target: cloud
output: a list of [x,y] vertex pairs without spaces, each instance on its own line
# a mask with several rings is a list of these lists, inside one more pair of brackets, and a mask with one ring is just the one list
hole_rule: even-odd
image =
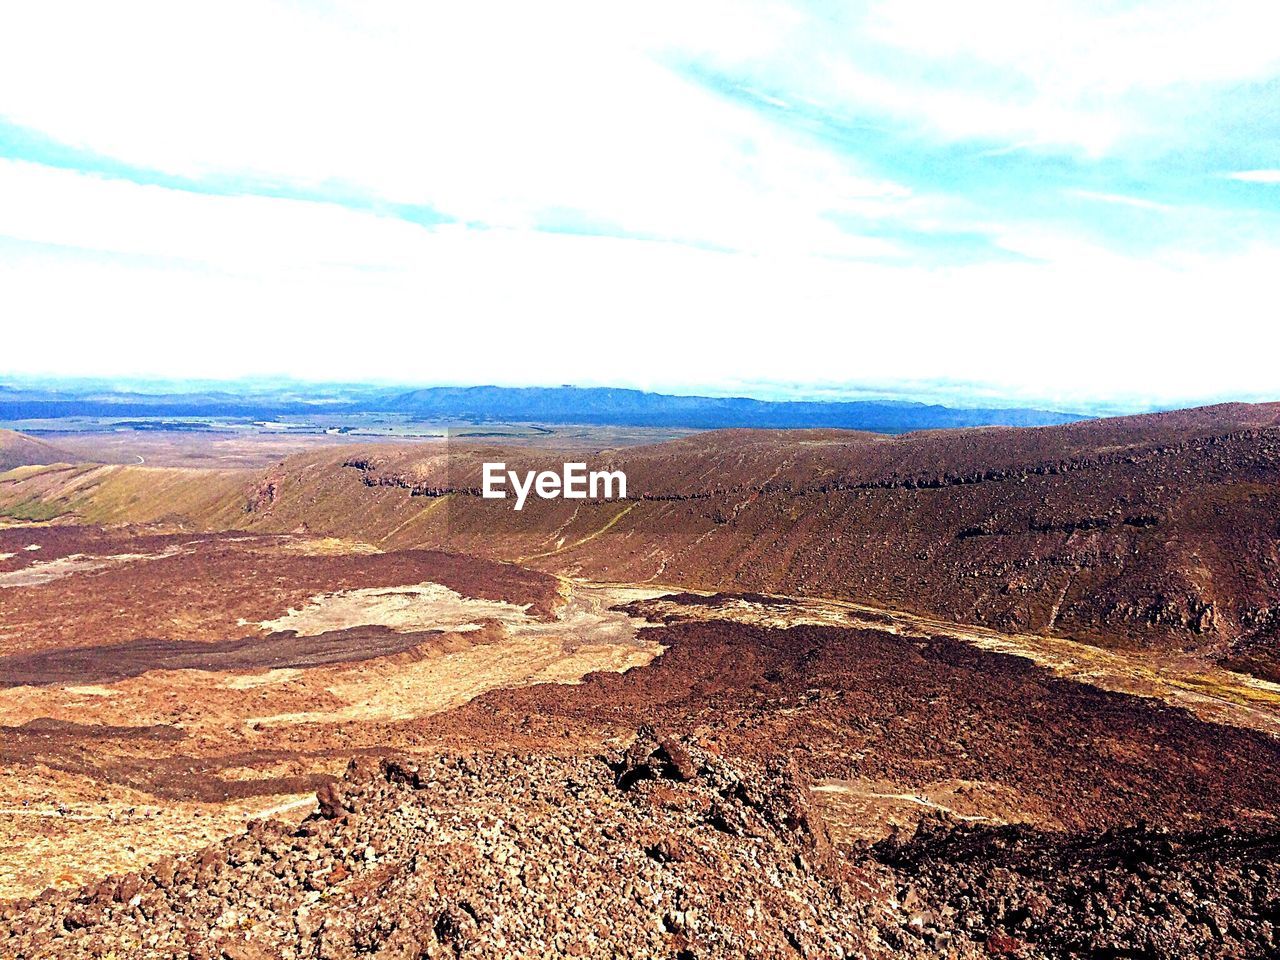
[[[6,333],[6,358],[19,358],[27,369],[69,374],[120,373],[204,377],[285,373],[304,378],[414,382],[600,382],[672,389],[751,381],[866,383],[962,378],[1001,385],[1006,393],[1067,406],[1121,392],[1146,398],[1206,398],[1227,391],[1274,389],[1273,353],[1256,340],[1270,318],[1265,277],[1279,250],[1269,246],[1230,259],[1138,260],[1069,241],[1046,230],[1001,238],[1036,259],[945,268],[707,250],[676,243],[550,234],[534,230],[423,226],[328,205],[282,199],[199,197],[178,191],[8,163],[0,167],[0,201],[11,238],[0,249],[0,279],[13,322]],[[1251,342],[1253,348],[1220,357],[1202,348],[1206,323],[1213,323],[1215,343]],[[41,220],[62,199],[62,215]]]
[[1232,173],[1227,175],[1229,179],[1251,183],[1270,184],[1280,184],[1280,170],[1274,169],[1260,169],[1256,170],[1242,171]]
[[980,0],[974,3],[940,7],[923,16],[919,5],[905,0],[874,3],[866,20],[868,33],[887,45],[941,62],[964,60],[1025,78],[1025,88],[1049,96],[1080,99],[1084,94],[1114,94],[1142,90],[1185,89],[1190,84],[1236,84],[1273,75],[1280,57],[1270,37],[1280,22],[1280,14],[1272,6],[1244,0],[1228,0],[1209,6],[1190,0],[1103,4],[1054,0]]
[[[1101,395],[1187,399],[1275,389],[1269,276],[1280,242],[1276,202],[1223,179],[1274,183],[1266,91],[1280,73],[1273,42],[1280,10],[1257,4],[906,3],[656,2],[642,10],[590,2],[455,4],[333,2],[316,6],[231,0],[201,9],[161,2],[9,4],[0,11],[0,121],[33,135],[0,146],[0,266],[11,323],[5,362],[65,373],[125,372],[214,377],[258,373],[413,381],[612,382],[668,388],[763,382],[842,384],[941,379],[992,384],[1010,395],[1066,404]],[[1224,354],[1204,349],[1205,325]]]
[[526,5],[339,5],[328,15],[290,5],[231,3],[198,14],[166,4],[87,5],[72,16],[55,5],[10,8],[0,44],[0,112],[14,122],[136,165],[190,177],[231,174],[317,188],[327,184],[394,202],[425,205],[459,221],[522,229],[574,210],[609,231],[748,250],[801,249],[825,255],[873,256],[891,253],[883,240],[855,237],[834,228],[825,213],[888,204],[908,191],[882,178],[864,176],[849,158],[830,154],[679,77],[634,46],[623,21],[605,19],[598,5],[564,4],[538,10]]
[[1225,91],[1272,78],[1280,67],[1280,54],[1269,38],[1280,30],[1280,9],[1243,0],[1206,5],[1187,0],[1110,4],[1000,0],[936,6],[924,14],[919,5],[903,0],[875,3],[857,31],[893,53],[883,58],[898,94],[897,109],[910,109],[939,132],[950,137],[988,137],[1076,148],[1098,156],[1136,140],[1177,137],[1179,119],[1204,106],[1201,93],[1210,87]]
[[1094,201],[1156,212],[1167,212],[1173,209],[1170,205],[1142,198],[1088,190],[1078,189],[1069,192],[1074,196]]
[[[1060,150],[1096,160],[1136,147],[1163,152],[1193,148],[1225,104],[1255,103],[1264,110],[1275,92],[1251,87],[1272,82],[1280,68],[1280,54],[1270,38],[1280,31],[1280,8],[1242,0],[1210,5],[1187,0],[1110,4],[1033,0],[980,0],[976,3],[923,6],[911,0],[881,0],[866,4],[801,3],[785,5],[794,15],[775,31],[775,44],[742,51],[717,51],[714,39],[684,48],[692,59],[788,103],[805,103],[848,122],[874,121],[954,143],[975,142],[997,151],[1016,146],[1049,154]],[[780,5],[745,2],[742,18],[748,19]]]
[[430,231],[400,219],[359,212],[328,203],[247,196],[230,197],[200,194],[61,170],[25,162],[0,160],[0,235],[26,242],[156,261],[174,261],[226,271],[258,272],[295,269],[401,269],[421,261]]

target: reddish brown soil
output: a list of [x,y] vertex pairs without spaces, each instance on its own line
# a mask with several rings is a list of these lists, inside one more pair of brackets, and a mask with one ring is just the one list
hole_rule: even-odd
[[[887,437],[831,431],[727,431],[600,455],[593,464],[625,470],[631,500],[622,504],[531,500],[519,514],[505,501],[479,499],[481,461],[501,458],[517,471],[558,467],[550,452],[451,446],[449,458],[400,447],[285,462],[280,477],[327,474],[324,483],[301,481],[313,496],[368,504],[370,516],[402,519],[432,509],[403,533],[411,542],[440,545],[613,580],[839,597],[1019,632],[1048,632],[1104,645],[1195,650],[1269,677],[1280,631],[1280,405],[1237,405],[1047,428],[966,430]],[[276,500],[256,503],[249,526],[295,523],[312,514],[282,482]],[[332,475],[347,471],[361,484],[345,486]]]
[[300,668],[361,661],[410,651],[441,635],[438,631],[400,633],[379,625],[337,630],[301,637],[292,631],[196,644],[183,640],[140,639],[117,644],[16,654],[0,658],[0,686],[110,683],[154,670],[249,671],[263,669]]
[[[1274,658],[1280,596],[1280,407],[1234,407],[1027,431],[983,430],[891,439],[829,432],[730,432],[601,456],[627,469],[634,499],[622,504],[534,503],[521,514],[476,498],[468,472],[488,451],[453,448],[451,458],[421,458],[405,447],[313,454],[288,460],[245,491],[246,538],[44,527],[2,532],[0,574],[79,554],[105,561],[48,582],[0,589],[0,667],[7,722],[0,735],[9,847],[47,846],[60,857],[94,842],[96,793],[119,843],[149,844],[148,821],[117,820],[115,807],[152,797],[176,823],[192,804],[261,796],[264,809],[318,788],[320,815],[300,827],[260,826],[177,860],[121,859],[137,872],[0,907],[0,950],[23,956],[355,957],[629,955],[668,957],[792,956],[1259,957],[1275,955],[1280,917],[1280,741],[1261,732],[1207,722],[1175,707],[1058,678],[1036,664],[938,636],[898,636],[893,617],[871,627],[765,626],[725,619],[741,598],[692,594],[629,609],[667,611],[643,636],[666,650],[646,666],[508,690],[455,677],[467,704],[435,713],[401,708],[443,680],[417,668],[441,650],[538,659],[492,622],[475,641],[362,627],[307,638],[252,628],[321,593],[431,582],[550,615],[563,596],[555,578],[503,563],[417,549],[369,555],[366,536],[384,547],[446,544],[560,571],[749,591],[780,623],[791,603],[768,592],[829,594],[983,623],[1223,659],[1266,674]],[[61,792],[75,790],[86,823],[62,822]],[[360,763],[332,786],[347,760],[395,752],[418,759]],[[520,469],[556,458],[504,449],[500,457]],[[58,809],[16,807],[26,784]],[[918,837],[891,833],[927,820]],[[698,617],[667,615],[681,603]]]
[[351,751],[282,749],[234,750],[206,756],[193,744],[194,752],[187,751],[182,731],[169,726],[130,727],[66,724],[45,717],[17,727],[0,727],[0,764],[12,771],[38,765],[66,773],[84,775],[100,782],[142,791],[157,798],[211,802],[310,791],[332,778],[316,772],[232,780],[221,775],[227,768],[263,766],[286,760],[302,768],[318,766],[320,761],[349,756]]
[[[713,621],[654,628],[669,649],[650,666],[568,687],[550,685],[493,693],[447,715],[359,732],[383,744],[410,745],[422,760],[356,764],[338,787],[320,786],[320,815],[298,829],[262,824],[217,846],[78,890],[12,903],[0,912],[22,956],[143,956],[151,935],[160,949],[200,958],[587,955],[686,957],[1013,956],[1263,957],[1276,943],[1272,919],[1280,902],[1275,856],[1280,744],[1262,735],[1201,723],[1179,710],[1054,679],[1037,666],[947,640],[915,641],[876,631],[801,627],[771,630]],[[1015,787],[1033,820],[1082,832],[1059,833],[1031,827],[960,826],[944,821],[909,841],[890,839],[871,848],[839,842],[847,827],[811,791],[814,779],[883,778],[904,788],[956,779]],[[1103,835],[1097,830],[1140,821],[1157,824]],[[109,734],[143,740],[168,734],[114,730]],[[76,739],[83,731],[58,727],[59,739]]]
[[[0,532],[0,552],[15,552],[1,572],[76,554],[101,557],[135,553],[156,555],[172,548],[174,555],[112,564],[65,579],[14,589],[0,589],[0,654],[23,654],[85,646],[82,638],[93,637],[95,647],[156,638],[178,641],[222,642],[245,635],[245,624],[271,619],[323,592],[435,581],[470,596],[529,605],[532,616],[551,616],[559,599],[555,578],[511,565],[433,551],[307,555],[308,538],[268,536],[245,541],[225,535],[114,536],[84,527],[40,527]],[[42,547],[37,552],[22,549],[32,543]]]
[[984,652],[948,639],[915,641],[876,631],[802,627],[775,631],[713,621],[665,626],[650,635],[669,649],[648,667],[621,675],[596,674],[572,689],[543,686],[493,693],[435,722],[450,731],[473,731],[475,741],[557,745],[590,734],[605,740],[645,722],[696,735],[733,758],[790,754],[813,779],[872,779],[916,787],[947,780],[983,781],[1017,790],[1035,819],[1076,829],[1148,821],[1181,826],[1252,821],[1274,823],[1280,815],[1280,743],[1267,735],[1200,722],[1183,710],[1058,679],[1023,659]]
[[[212,542],[221,539],[232,539],[237,535],[226,533],[202,534],[199,538],[189,535],[159,532],[140,527],[107,530],[97,526],[77,525],[21,525],[12,527],[0,527],[0,554],[12,554],[0,562],[0,572],[14,571],[75,555],[99,557],[122,554],[153,554],[188,543],[195,539]],[[280,541],[279,537],[263,537],[262,543]]]

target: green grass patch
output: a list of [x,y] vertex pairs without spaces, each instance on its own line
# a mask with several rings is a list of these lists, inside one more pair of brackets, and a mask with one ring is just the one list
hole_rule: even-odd
[[47,521],[65,515],[68,511],[64,505],[45,501],[33,497],[7,506],[0,505],[0,516],[23,521]]

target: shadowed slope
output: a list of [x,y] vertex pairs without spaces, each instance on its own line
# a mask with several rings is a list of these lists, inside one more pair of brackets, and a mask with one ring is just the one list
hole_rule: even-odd
[[34,464],[45,464],[69,461],[71,457],[53,445],[15,431],[0,429],[0,471],[6,471],[16,467]]

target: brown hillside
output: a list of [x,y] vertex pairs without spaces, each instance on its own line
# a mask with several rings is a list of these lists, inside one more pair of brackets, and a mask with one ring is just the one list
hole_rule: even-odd
[[0,472],[12,469],[19,466],[65,462],[72,458],[55,446],[15,431],[0,429]]
[[[0,955],[30,957],[290,958],[583,956],[726,957],[1257,957],[1278,955],[1280,687],[1208,666],[1206,658],[1275,676],[1280,556],[1280,430],[1276,407],[1234,406],[1039,430],[988,429],[890,438],[838,431],[723,431],[642,448],[580,452],[431,442],[304,450],[268,469],[55,464],[0,474],[0,860]],[[525,510],[478,496],[484,460],[526,470],[582,460],[627,471],[630,497],[610,502],[531,500]]]
[[[339,448],[290,457],[243,491],[240,508],[217,500],[217,525],[281,532],[300,530],[362,539],[386,548],[441,547],[601,579],[832,596],[1023,632],[1049,632],[1097,643],[1188,650],[1274,677],[1280,625],[1280,404],[1234,405],[1031,429],[997,428],[919,433],[895,437],[838,431],[717,431],[646,447],[601,452],[590,462],[627,471],[630,497],[625,503],[531,499],[522,512],[479,496],[481,462],[502,459],[513,469],[548,468],[583,454],[442,443]],[[193,496],[187,516],[196,523],[214,524],[214,503],[207,518]],[[133,474],[125,468],[103,484],[104,495]],[[93,496],[71,508],[92,513]]]
[[1280,611],[1280,405],[1231,406],[1035,429],[987,429],[925,433],[893,438],[833,431],[724,431],[601,455],[599,462],[627,471],[631,500],[622,504],[532,500],[519,515],[505,502],[479,499],[480,462],[501,459],[515,469],[552,466],[563,459],[548,453],[477,447],[383,448],[335,453],[327,462],[288,460],[255,503],[251,522],[289,525],[317,518],[347,534],[376,532],[403,547],[420,541],[606,578],[840,596],[1014,630],[1053,632],[1108,644],[1174,646],[1234,658],[1267,674]]

